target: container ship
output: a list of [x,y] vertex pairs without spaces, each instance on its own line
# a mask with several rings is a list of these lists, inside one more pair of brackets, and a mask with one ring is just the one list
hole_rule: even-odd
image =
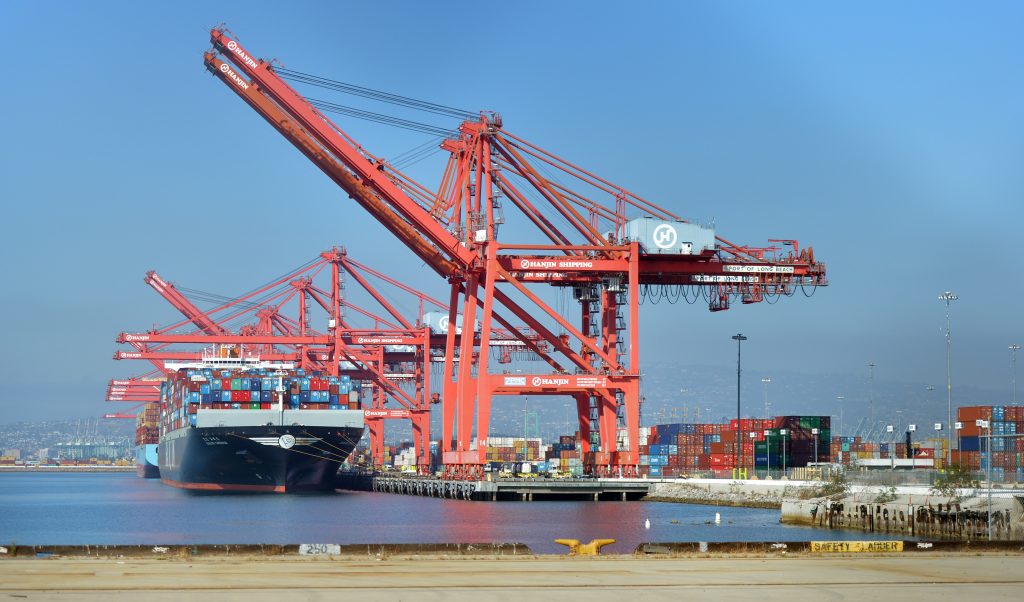
[[157,452],[159,435],[160,409],[160,404],[155,402],[146,404],[139,413],[137,417],[135,438],[136,468],[137,475],[142,478],[159,478],[159,473]]
[[246,363],[235,359],[236,366],[220,365],[179,369],[169,375],[161,390],[161,409],[158,455],[160,477],[163,483],[184,489],[216,491],[285,492],[333,489],[337,469],[348,457],[363,434],[364,420],[358,397],[348,376],[334,376],[288,368]]

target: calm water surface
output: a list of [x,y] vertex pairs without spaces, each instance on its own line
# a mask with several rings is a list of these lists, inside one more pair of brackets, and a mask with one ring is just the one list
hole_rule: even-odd
[[[700,541],[794,541],[874,538],[869,534],[779,525],[779,511],[651,502],[540,501],[528,502],[471,502],[365,492],[309,494],[198,494],[170,487],[152,479],[141,479],[132,474],[0,473],[0,543],[43,544],[331,543],[465,543],[522,542],[538,553],[564,552],[564,548],[551,542],[555,538],[574,538],[586,541],[596,537],[617,539],[608,551],[628,554],[641,542]],[[710,524],[716,511],[721,513],[722,524]],[[645,518],[651,521],[651,529],[644,529]]]

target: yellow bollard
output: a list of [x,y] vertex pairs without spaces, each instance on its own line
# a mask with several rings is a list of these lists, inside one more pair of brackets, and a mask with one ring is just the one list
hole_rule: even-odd
[[594,556],[599,555],[601,548],[607,545],[615,543],[615,539],[594,539],[586,544],[581,544],[579,540],[573,539],[555,539],[555,543],[567,546],[569,549],[569,556]]

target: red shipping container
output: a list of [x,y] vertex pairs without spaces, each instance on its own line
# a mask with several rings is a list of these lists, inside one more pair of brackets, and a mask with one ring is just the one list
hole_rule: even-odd
[[959,432],[959,437],[977,437],[981,435],[982,430],[973,420],[969,422],[963,422],[963,425]]
[[964,423],[965,428],[968,424],[974,425],[975,421],[979,419],[984,420],[991,420],[991,406],[962,406],[957,409],[957,420]]
[[734,466],[734,457],[726,454],[710,454],[709,458],[711,467],[715,468],[730,467]]

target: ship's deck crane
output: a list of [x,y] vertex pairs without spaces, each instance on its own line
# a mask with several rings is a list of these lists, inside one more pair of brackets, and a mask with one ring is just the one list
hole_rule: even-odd
[[[491,112],[463,120],[457,134],[440,144],[451,155],[436,192],[416,182],[365,149],[325,115],[334,105],[300,95],[285,79],[329,88],[338,82],[285,69],[255,57],[225,28],[211,30],[212,49],[204,55],[206,67],[264,118],[420,258],[451,283],[449,328],[442,395],[444,464],[451,478],[481,478],[493,395],[570,395],[576,400],[585,459],[592,473],[634,475],[639,461],[639,306],[641,297],[701,291],[713,311],[727,309],[734,298],[748,304],[826,284],[825,266],[793,242],[788,255],[737,245],[715,235],[713,245],[686,252],[658,252],[676,246],[678,216],[594,174],[568,162],[504,130],[500,116]],[[500,310],[509,312],[539,334],[552,352],[534,348],[554,372],[513,377],[489,372],[487,348],[496,324],[510,328]],[[536,283],[572,287],[582,312],[578,327],[538,297],[528,285]],[[507,219],[502,205],[513,205],[522,224],[533,227],[534,239],[516,243],[498,242],[498,229]],[[653,233],[653,244],[641,245],[626,212],[635,212],[670,227]],[[469,321],[480,315],[481,337],[456,340],[453,323],[459,310]],[[616,426],[622,410],[629,438],[625,449],[616,449]],[[588,439],[592,420],[600,433],[600,451],[591,452]],[[552,170],[574,182],[575,189],[541,173]],[[542,321],[557,324],[564,334],[549,329]],[[455,365],[456,344],[462,361]]]

